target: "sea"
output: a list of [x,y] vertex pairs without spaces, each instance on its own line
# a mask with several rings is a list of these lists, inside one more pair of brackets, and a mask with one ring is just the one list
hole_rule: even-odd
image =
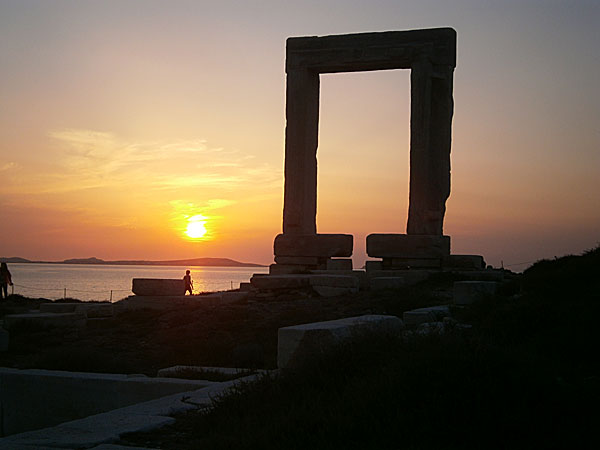
[[132,278],[159,278],[182,279],[186,270],[190,269],[194,287],[194,293],[223,291],[239,288],[241,282],[248,282],[254,273],[268,273],[268,267],[163,266],[137,265],[108,265],[12,263],[9,266],[14,286],[8,286],[10,292],[32,298],[44,298],[54,300],[66,298],[72,298],[84,301],[117,301],[132,294]]

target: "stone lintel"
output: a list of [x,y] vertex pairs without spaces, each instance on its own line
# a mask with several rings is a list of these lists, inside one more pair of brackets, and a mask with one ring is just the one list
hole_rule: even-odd
[[352,255],[353,243],[353,236],[345,234],[312,234],[306,235],[284,234],[280,234],[275,238],[274,245],[274,253],[276,257],[281,256],[302,256],[325,257],[348,257]]
[[367,253],[369,257],[390,258],[442,258],[450,254],[450,237],[441,235],[418,235],[396,234],[372,234],[367,236]]
[[456,31],[451,28],[434,28],[417,30],[362,33],[316,37],[293,37],[287,39],[286,72],[300,67],[307,68],[319,73],[327,73],[395,69],[408,69],[415,59],[426,57],[434,64],[456,67]]

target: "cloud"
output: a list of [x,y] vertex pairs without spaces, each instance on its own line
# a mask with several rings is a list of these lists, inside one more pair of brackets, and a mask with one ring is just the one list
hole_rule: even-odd
[[8,163],[1,164],[0,167],[0,172],[7,171],[15,168],[19,166],[14,162],[6,162]]
[[[253,155],[245,154],[241,151],[208,146],[206,140],[176,140],[168,142],[130,141],[119,137],[112,133],[76,129],[49,132],[50,137],[56,141],[58,146],[58,162],[60,169],[56,175],[58,179],[67,177],[69,185],[73,186],[73,177],[78,180],[77,188],[84,188],[138,184],[154,190],[168,190],[194,187],[235,189],[250,183],[259,183],[270,184],[279,179],[279,171],[256,161]],[[58,189],[61,183],[56,183]]]

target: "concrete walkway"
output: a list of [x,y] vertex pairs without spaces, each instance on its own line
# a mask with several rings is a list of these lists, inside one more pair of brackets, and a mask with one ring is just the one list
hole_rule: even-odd
[[90,449],[102,450],[135,449],[135,447],[101,445],[117,442],[124,433],[147,431],[176,422],[172,416],[176,414],[210,405],[215,397],[222,394],[237,383],[253,381],[260,375],[252,375],[247,377],[225,382],[213,382],[207,387],[192,391],[175,394],[84,418],[64,423],[57,426],[18,434],[0,439],[0,450],[23,450]]

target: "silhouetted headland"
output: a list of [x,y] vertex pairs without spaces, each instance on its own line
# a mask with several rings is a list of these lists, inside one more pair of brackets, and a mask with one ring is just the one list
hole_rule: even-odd
[[146,265],[169,266],[205,266],[228,267],[264,267],[264,265],[253,263],[248,263],[236,261],[228,258],[201,258],[174,260],[162,260],[158,261],[140,260],[128,260],[106,261],[95,257],[68,259],[61,261],[34,261],[19,257],[0,257],[0,262],[13,263],[73,264],[86,264],[109,265]]

